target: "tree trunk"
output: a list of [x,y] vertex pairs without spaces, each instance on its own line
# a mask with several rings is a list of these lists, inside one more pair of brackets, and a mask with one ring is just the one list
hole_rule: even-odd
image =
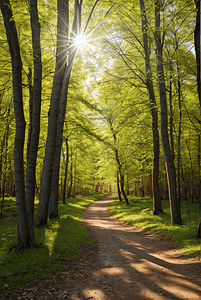
[[67,203],[66,202],[66,186],[67,178],[68,166],[69,156],[68,143],[68,139],[66,139],[66,158],[65,173],[64,181],[63,194],[63,204]]
[[[118,149],[116,147],[115,145],[115,147],[114,152],[115,150],[115,156],[118,168],[118,170],[120,177],[120,181],[121,191],[126,202],[126,204],[130,204],[129,203],[127,196],[125,192],[124,183],[124,176],[122,172],[122,169],[119,157]],[[112,125],[110,125],[111,127],[111,129],[113,133],[114,143],[116,144],[116,134],[114,132]]]
[[74,166],[74,182],[73,189],[73,193],[72,197],[75,198],[75,194],[76,190],[75,191],[76,183],[76,165],[77,153],[77,149],[76,149]]
[[33,95],[33,99],[31,119],[31,133],[30,146],[28,154],[27,170],[26,175],[25,197],[26,199],[26,209],[28,224],[29,233],[32,239],[34,239],[34,205],[35,195],[36,175],[35,173],[39,139],[40,127],[41,100],[42,78],[42,65],[41,58],[40,35],[40,25],[38,17],[37,0],[30,0],[30,14],[32,34],[33,53],[34,63],[34,74]]
[[169,101],[170,117],[170,135],[171,147],[171,151],[173,160],[174,162],[174,147],[173,130],[173,119],[172,102],[172,73],[171,75],[172,70],[171,61],[170,63],[170,86],[169,97]]
[[57,128],[59,109],[59,105],[64,74],[66,70],[66,66],[67,50],[65,53],[64,49],[66,48],[66,39],[61,39],[65,31],[67,22],[63,21],[68,19],[68,0],[58,0],[57,5],[58,16],[57,21],[57,49],[56,58],[55,75],[54,73],[52,92],[49,112],[48,116],[48,131],[46,144],[44,165],[43,168],[43,172],[39,202],[38,208],[35,221],[35,226],[39,227],[47,223],[48,212],[50,192],[51,192],[52,173],[55,155],[56,145]]
[[72,152],[72,146],[71,148],[71,152],[70,157],[71,157],[70,172],[70,185],[68,190],[68,194],[67,196],[70,200],[71,196],[72,189],[73,179],[73,167]]
[[119,200],[122,201],[121,193],[119,181],[119,173],[117,170],[117,187]]
[[181,194],[181,176],[180,176],[181,154],[180,144],[181,138],[181,120],[182,116],[181,107],[181,87],[180,80],[178,77],[178,92],[179,110],[179,122],[178,139],[178,147],[177,164],[177,172],[178,190],[178,196],[179,208],[180,210]]
[[160,8],[161,0],[155,0],[155,30],[154,34],[156,46],[157,66],[158,83],[159,89],[160,98],[161,114],[161,136],[167,174],[168,184],[169,195],[171,215],[171,222],[174,224],[182,224],[180,209],[180,205],[178,201],[176,186],[176,175],[175,168],[170,148],[168,133],[167,107],[165,81],[163,65],[162,50],[162,46],[160,32]]
[[27,166],[28,164],[29,152],[30,148],[31,136],[32,128],[32,124],[33,108],[33,93],[32,76],[32,70],[33,69],[29,68],[28,80],[29,92],[29,126],[28,133],[27,150]]
[[[4,133],[3,142],[3,148],[1,150],[1,159],[0,164],[2,164],[2,158],[3,150],[5,151],[5,155],[4,164],[5,168],[2,180],[3,181],[2,188],[2,196],[1,211],[0,215],[2,215],[3,211],[4,201],[5,196],[5,192],[7,177],[7,163],[8,145],[8,140],[10,120],[9,121],[10,115],[10,107],[8,110],[6,125],[6,128]],[[0,183],[1,181],[1,169],[0,171]],[[0,191],[1,193],[1,189]]]
[[201,4],[200,0],[195,0],[196,7],[197,11],[196,20],[196,24],[194,32],[194,40],[196,56],[197,66],[197,85],[199,100],[200,106],[201,108],[201,99],[200,88],[201,84],[200,79],[200,10]]
[[17,215],[18,234],[17,247],[18,249],[27,248],[30,243],[30,238],[27,224],[26,211],[24,181],[24,159],[23,155],[25,134],[25,127],[26,125],[24,115],[23,107],[22,86],[22,64],[18,39],[17,32],[9,0],[1,0],[0,4],[6,30],[7,39],[8,41],[11,58],[12,65],[13,85],[14,107],[16,124],[15,147],[14,154],[15,176],[15,189],[16,193]]
[[125,192],[124,181],[124,174],[120,173],[120,181],[121,189],[122,193],[127,205],[129,204],[129,202],[127,196]]
[[[199,99],[200,109],[201,111],[201,99],[200,88],[201,84],[200,73],[200,35],[200,12],[201,4],[200,0],[195,0],[196,7],[197,9],[196,24],[194,34],[194,39],[196,56],[197,66],[197,86]],[[200,213],[200,218],[198,228],[198,237],[201,237],[201,178],[200,169],[199,172],[199,187]],[[200,168],[200,160],[199,162],[199,170]]]
[[153,166],[152,181],[153,203],[153,215],[157,215],[159,211],[162,212],[162,205],[160,196],[159,183],[159,143],[158,120],[158,112],[157,114],[155,95],[153,85],[151,66],[149,53],[148,40],[148,36],[147,32],[148,28],[148,24],[144,2],[144,0],[140,0],[141,15],[142,21],[142,28],[144,47],[145,56],[146,76],[146,83],[149,96],[150,103],[150,107],[152,119],[152,126],[153,148]]

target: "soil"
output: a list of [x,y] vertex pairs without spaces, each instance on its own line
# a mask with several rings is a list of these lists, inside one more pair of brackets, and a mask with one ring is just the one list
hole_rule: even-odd
[[126,224],[111,217],[107,211],[107,205],[112,200],[112,196],[107,196],[101,200],[94,202],[89,208],[84,211],[84,225],[88,230],[91,236],[96,240],[95,247],[88,246],[81,249],[77,258],[71,261],[67,260],[63,262],[63,267],[55,274],[51,280],[40,281],[36,277],[32,279],[23,290],[18,290],[17,294],[13,295],[8,299],[44,299],[95,300],[99,299],[116,300],[120,299],[131,300],[151,299],[162,300],[172,299],[179,300],[187,299],[192,300],[201,299],[201,262],[199,258],[191,258],[180,254],[180,249],[176,248],[175,243],[168,239]]

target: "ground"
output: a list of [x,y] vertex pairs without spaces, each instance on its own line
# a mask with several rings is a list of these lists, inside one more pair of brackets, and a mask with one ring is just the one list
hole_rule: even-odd
[[153,299],[160,300],[165,300],[169,299],[182,300],[187,299],[192,300],[201,299],[201,262],[199,258],[191,258],[180,254],[180,251],[171,240],[162,237],[151,232],[146,232],[136,227],[128,225],[111,217],[107,211],[107,203],[112,200],[112,196],[107,196],[101,200],[94,202],[89,208],[84,211],[84,225],[88,230],[90,235],[96,239],[95,247],[88,246],[80,250],[78,257],[72,261],[67,260],[63,262],[63,267],[55,274],[51,280],[45,280],[41,282],[37,278],[33,278],[24,289],[18,290],[17,294],[13,295],[8,299],[44,299],[95,300],[101,299],[114,300],[122,299],[129,300]]

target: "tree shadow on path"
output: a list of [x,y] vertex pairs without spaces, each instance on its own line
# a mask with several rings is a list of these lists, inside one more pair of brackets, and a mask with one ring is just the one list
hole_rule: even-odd
[[107,196],[101,200],[94,202],[84,213],[85,224],[91,236],[95,238],[97,242],[97,266],[93,267],[91,275],[86,282],[84,287],[81,285],[78,292],[68,299],[154,299],[158,299],[162,300],[171,299],[188,299],[192,300],[197,299],[201,299],[201,266],[200,261],[196,258],[191,258],[180,255],[179,250],[175,246],[174,242],[153,233],[143,231],[139,228],[127,225],[123,222],[111,217],[107,211],[107,204],[112,200],[112,196]]

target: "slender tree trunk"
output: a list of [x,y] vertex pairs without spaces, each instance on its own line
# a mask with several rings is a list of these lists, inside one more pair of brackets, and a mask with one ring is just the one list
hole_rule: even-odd
[[180,206],[177,195],[176,184],[176,175],[175,168],[170,148],[168,133],[167,107],[165,81],[163,65],[162,50],[162,46],[160,32],[160,10],[161,0],[155,0],[155,33],[154,33],[156,45],[157,65],[158,82],[160,98],[161,114],[161,136],[165,161],[166,168],[168,181],[169,197],[170,202],[171,218],[171,222],[174,224],[182,224],[182,221],[180,211]]
[[77,148],[76,150],[74,164],[74,182],[73,189],[73,193],[72,197],[75,198],[75,194],[76,180],[76,166],[77,152]]
[[[4,202],[5,194],[6,185],[7,177],[7,161],[8,147],[8,143],[9,127],[10,119],[9,121],[10,115],[10,107],[8,110],[6,125],[6,129],[4,135],[3,142],[3,150],[5,151],[5,155],[4,164],[5,168],[2,180],[3,180],[2,189],[2,196],[1,211],[0,215],[2,215],[3,211]],[[0,182],[1,180],[1,171],[0,173]],[[2,154],[1,155],[2,157]],[[2,164],[2,161],[1,162]]]
[[33,93],[32,76],[32,70],[33,69],[29,68],[28,80],[29,90],[29,126],[28,133],[27,150],[27,166],[28,164],[29,153],[30,147],[31,138],[32,128],[32,124],[33,108]]
[[[65,65],[65,70],[64,77],[62,81],[61,91],[59,103],[59,111],[57,125],[56,145],[55,154],[53,168],[51,188],[51,192],[49,202],[49,218],[52,219],[58,217],[58,188],[59,176],[60,162],[62,142],[63,131],[63,127],[65,119],[66,108],[68,91],[70,75],[71,73],[71,68],[69,71],[67,77],[66,75],[66,71],[67,65]],[[63,15],[63,35],[66,36],[65,43],[66,43],[65,47],[67,48],[68,37],[69,19],[69,1],[67,1],[66,6],[66,11],[68,12]],[[77,15],[75,15],[74,20],[75,25],[77,22]]]
[[70,183],[68,191],[68,196],[67,196],[70,200],[71,196],[72,189],[73,179],[73,167],[72,152],[72,148],[71,146],[71,151],[70,158],[71,156],[70,171]]
[[68,143],[68,139],[66,139],[66,158],[65,173],[64,181],[63,194],[63,204],[67,203],[66,202],[66,188],[67,176],[68,168],[69,156]]
[[22,64],[19,45],[16,27],[12,12],[11,7],[9,0],[0,0],[0,4],[6,30],[7,39],[8,41],[11,58],[12,66],[13,84],[14,106],[16,124],[15,147],[14,154],[15,176],[15,189],[16,193],[17,215],[18,234],[17,247],[18,249],[27,248],[30,243],[30,238],[27,224],[26,211],[24,181],[24,159],[23,155],[25,134],[25,127],[26,125],[24,115],[23,107],[22,86]]
[[[199,0],[195,0],[196,7],[197,9],[196,24],[194,34],[194,39],[196,55],[197,67],[197,85],[199,101],[200,107],[200,111],[201,109],[201,94],[200,89],[201,85],[200,70],[200,51],[201,47],[200,32],[200,17],[201,5],[201,1]],[[197,236],[201,238],[201,183],[200,164],[200,160],[199,163],[199,187],[200,213],[200,218],[198,226],[198,231]]]
[[201,84],[200,73],[200,38],[200,12],[201,4],[200,0],[194,0],[196,5],[197,12],[196,19],[196,24],[194,34],[194,40],[196,56],[197,66],[197,85],[199,100],[200,106],[201,108],[201,99],[200,88]]
[[179,122],[178,139],[178,147],[177,164],[177,172],[178,190],[178,196],[179,208],[180,210],[181,194],[181,179],[180,172],[181,166],[180,168],[181,162],[181,151],[180,147],[181,135],[181,121],[182,117],[181,106],[181,87],[180,80],[178,77],[178,92],[179,110]]
[[121,189],[122,193],[127,205],[129,204],[129,202],[127,196],[125,192],[124,179],[124,174],[120,173],[120,181]]
[[169,99],[170,115],[170,135],[171,147],[171,151],[173,160],[174,162],[174,146],[173,129],[173,118],[172,101],[172,73],[171,75],[172,71],[172,66],[170,61],[170,84]]
[[40,128],[41,99],[42,79],[42,65],[41,58],[40,35],[40,25],[38,17],[37,0],[30,0],[30,14],[32,34],[33,51],[34,65],[34,76],[33,93],[33,97],[31,125],[31,135],[30,146],[28,154],[27,170],[26,175],[26,184],[25,189],[26,205],[26,209],[28,224],[29,233],[32,239],[34,239],[34,204],[35,196],[36,174],[36,164],[38,148]]
[[119,181],[119,171],[117,171],[117,188],[119,200],[122,201],[121,193]]
[[150,107],[152,119],[152,126],[153,148],[153,166],[152,181],[153,203],[153,214],[157,216],[158,212],[163,212],[162,205],[160,196],[159,183],[159,143],[158,120],[158,113],[156,107],[156,103],[154,90],[153,86],[152,73],[149,53],[148,40],[148,33],[147,35],[148,28],[148,24],[144,2],[144,0],[140,0],[141,15],[142,21],[142,28],[144,47],[145,56],[146,76],[147,76],[146,83],[149,96],[150,103]]
[[66,44],[66,40],[62,38],[65,33],[66,24],[64,20],[67,20],[68,10],[67,11],[68,4],[68,0],[58,0],[57,5],[58,16],[57,23],[57,46],[56,61],[55,72],[53,80],[53,84],[51,100],[49,112],[48,116],[48,131],[46,144],[45,157],[43,169],[43,174],[42,178],[41,189],[39,199],[39,203],[35,221],[35,226],[39,227],[47,223],[49,200],[51,189],[52,175],[52,171],[54,162],[56,146],[57,126],[58,121],[59,107],[62,85],[64,74],[66,70],[66,57],[67,51],[64,51]]

